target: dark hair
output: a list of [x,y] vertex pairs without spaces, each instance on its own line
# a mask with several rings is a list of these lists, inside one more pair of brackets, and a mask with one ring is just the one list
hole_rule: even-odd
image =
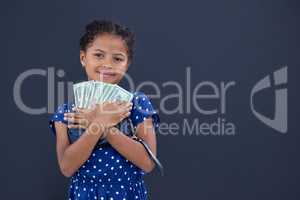
[[80,50],[81,50],[85,51],[90,43],[92,43],[97,36],[102,34],[105,33],[114,34],[112,35],[120,36],[125,42],[127,46],[129,60],[132,61],[133,55],[133,51],[135,39],[135,36],[133,32],[128,28],[121,25],[108,20],[95,20],[88,24],[87,24],[85,28],[85,32],[80,39]]

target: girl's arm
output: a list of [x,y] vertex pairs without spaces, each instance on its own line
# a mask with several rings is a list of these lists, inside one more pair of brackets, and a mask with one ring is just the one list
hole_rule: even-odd
[[[107,141],[122,155],[137,166],[142,169],[146,172],[150,172],[154,169],[155,165],[151,158],[149,156],[143,145],[139,142],[132,139],[124,134],[116,128],[111,128],[106,137]],[[156,139],[155,132],[152,121],[152,118],[148,118],[138,125],[136,130],[137,132],[137,136],[145,141],[149,146],[154,155],[156,155]]]
[[78,128],[84,125],[85,131],[73,144],[69,143],[68,133],[66,124],[55,122],[56,135],[57,141],[57,155],[60,168],[63,174],[68,177],[72,176],[89,157],[98,141],[102,137],[104,130],[113,126],[121,121],[125,118],[129,116],[132,105],[132,103],[105,103],[97,106],[92,110],[86,112],[70,113],[65,113],[66,120],[74,124],[69,126],[74,128]]
[[89,157],[94,147],[99,139],[103,133],[100,129],[96,132],[90,133],[88,129],[84,132],[82,136],[71,145],[68,138],[67,128],[66,124],[61,123],[59,122],[55,122],[56,136],[56,147],[57,155],[59,166],[61,171],[64,176],[68,177],[72,176]]

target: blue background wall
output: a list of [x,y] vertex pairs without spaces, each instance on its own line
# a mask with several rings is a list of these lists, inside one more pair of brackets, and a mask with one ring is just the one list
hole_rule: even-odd
[[[299,155],[300,151],[299,142],[300,136],[297,126],[299,114],[299,97],[298,88],[300,31],[299,24],[299,2],[290,0],[267,1],[263,0],[241,1],[218,1],[214,0],[192,1],[78,1],[35,1],[12,1],[1,2],[1,85],[3,93],[1,98],[2,112],[2,130],[0,143],[1,161],[1,199],[65,199],[69,181],[59,171],[55,153],[55,139],[48,127],[49,114],[39,115],[29,115],[19,110],[13,99],[13,84],[20,73],[32,68],[46,69],[52,66],[57,70],[63,69],[66,75],[62,78],[56,77],[56,81],[79,81],[85,78],[80,66],[78,41],[85,24],[96,18],[100,19],[104,18],[118,21],[131,27],[137,35],[136,57],[129,71],[136,84],[148,80],[156,82],[162,90],[162,98],[173,91],[161,85],[168,81],[178,81],[182,87],[186,86],[185,74],[188,66],[192,72],[191,88],[204,81],[210,81],[219,86],[222,81],[226,82],[235,81],[235,86],[229,89],[226,101],[226,113],[209,116],[201,114],[193,106],[190,113],[168,115],[161,112],[161,120],[166,123],[177,123],[181,126],[185,118],[190,122],[197,118],[200,122],[210,122],[221,116],[236,125],[235,135],[227,136],[182,135],[182,126],[177,135],[158,134],[158,155],[165,166],[166,174],[161,178],[156,171],[145,178],[150,191],[151,199],[197,199],[208,200],[227,199],[233,200],[300,199],[299,185],[300,169]],[[260,122],[251,112],[249,100],[251,89],[259,80],[286,65],[288,66],[288,133],[282,134]],[[25,81],[22,88],[22,96],[25,103],[34,107],[45,106],[47,101],[47,83],[45,77],[35,76]],[[260,112],[272,117],[274,105],[274,89],[270,89],[257,96],[256,105]],[[209,101],[201,103],[208,108],[217,107],[218,101]],[[171,108],[176,105],[176,100],[170,100],[167,105]],[[152,99],[158,109],[160,103],[159,99]],[[145,88],[144,92],[150,94],[153,90]]]

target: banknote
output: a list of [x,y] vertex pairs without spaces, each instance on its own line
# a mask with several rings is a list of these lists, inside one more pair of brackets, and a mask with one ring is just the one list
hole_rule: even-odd
[[75,106],[81,108],[90,108],[95,104],[101,104],[107,101],[116,101],[116,100],[129,102],[133,99],[133,94],[116,84],[111,84],[98,81],[90,80],[91,81],[86,81],[74,84],[73,87],[74,96],[75,102]]

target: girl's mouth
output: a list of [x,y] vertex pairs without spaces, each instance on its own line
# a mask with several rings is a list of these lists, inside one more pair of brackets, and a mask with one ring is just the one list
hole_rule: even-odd
[[100,78],[111,78],[116,76],[116,73],[112,72],[109,72],[105,71],[107,72],[103,71],[97,71],[97,75],[98,74]]

